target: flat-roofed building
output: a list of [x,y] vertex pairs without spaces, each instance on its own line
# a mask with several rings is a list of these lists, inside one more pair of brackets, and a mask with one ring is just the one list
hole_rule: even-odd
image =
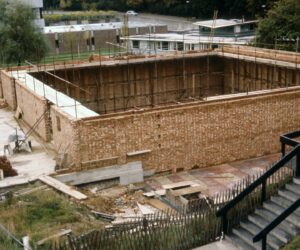
[[[50,50],[53,53],[77,53],[87,51],[95,51],[97,52],[102,49],[118,50],[125,46],[119,43],[121,43],[120,37],[124,34],[124,22],[111,22],[109,23],[103,23],[74,25],[54,26],[48,26],[44,27],[44,32],[49,42]],[[135,35],[146,34],[150,32],[157,33],[167,33],[167,25],[160,25],[147,23],[133,22],[128,22],[128,35]]]
[[255,39],[255,31],[257,20],[249,21],[240,20],[236,19],[232,20],[217,19],[214,24],[212,20],[194,23],[194,25],[199,26],[199,28],[195,30],[188,30],[174,33],[154,34],[150,32],[148,34],[140,35],[132,35],[128,37],[123,37],[122,40],[128,40],[129,48],[136,53],[163,53],[175,51],[183,51],[198,50],[210,48],[216,48],[223,45],[244,45],[248,44]]
[[35,21],[34,21],[36,25],[40,27],[44,27],[45,26],[45,22],[43,18],[42,9],[43,11],[43,0],[7,0],[7,2],[9,2],[13,3],[17,1],[19,1],[19,2],[27,5],[31,7],[34,13],[35,17]]

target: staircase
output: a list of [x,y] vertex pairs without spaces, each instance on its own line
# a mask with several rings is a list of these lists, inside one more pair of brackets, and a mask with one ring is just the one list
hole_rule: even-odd
[[[256,209],[254,213],[248,215],[248,219],[240,222],[240,226],[233,228],[231,233],[226,238],[234,244],[238,249],[261,249],[262,247],[261,241],[259,242],[253,243],[253,237],[269,224],[287,208],[300,198],[300,178],[294,178],[292,182],[286,185],[285,189],[279,191],[277,195],[273,195],[270,200],[264,202],[262,207]],[[279,249],[300,233],[300,208],[290,215],[273,230],[268,234],[267,241],[267,249]]]
[[[300,142],[294,138],[300,138],[300,130],[280,136],[282,158],[263,174],[254,181],[216,212],[216,217],[222,217],[222,225],[225,238],[239,249],[263,249],[280,249],[296,236],[300,234]],[[289,179],[284,175],[284,181],[280,183],[276,183],[276,179],[271,179],[280,173],[283,168],[293,169],[294,179]],[[286,145],[289,145],[289,152],[286,154]]]

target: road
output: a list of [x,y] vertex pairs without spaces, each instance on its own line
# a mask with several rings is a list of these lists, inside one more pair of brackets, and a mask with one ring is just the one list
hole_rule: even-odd
[[[153,14],[147,14],[141,13],[137,16],[129,16],[129,21],[140,22],[140,23],[159,24],[164,24],[168,25],[169,32],[170,31],[177,31],[191,29],[195,28],[197,27],[192,24],[198,20],[190,20],[187,18],[181,17],[169,16]],[[124,13],[117,13],[117,15],[123,22],[124,14]]]
[[[169,16],[154,14],[139,13],[139,15],[137,16],[129,16],[129,21],[133,21],[139,23],[160,24],[164,24],[168,25],[169,32],[170,31],[177,31],[191,29],[195,28],[197,27],[192,24],[198,20],[191,20],[191,18],[178,17],[174,16]],[[116,17],[117,17],[122,21],[123,21],[125,13],[117,12],[116,13]],[[51,11],[52,14],[60,14],[67,13],[70,11]],[[46,10],[45,13],[49,13]]]

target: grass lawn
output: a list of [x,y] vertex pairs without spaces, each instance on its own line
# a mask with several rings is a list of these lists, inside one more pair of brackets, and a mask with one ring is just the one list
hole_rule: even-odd
[[289,243],[282,249],[284,250],[299,250],[300,248],[300,235],[299,235],[296,237]]
[[[77,235],[94,229],[103,227],[103,222],[94,219],[91,215],[86,207],[72,201],[67,197],[61,195],[50,189],[36,191],[30,194],[11,198],[11,202],[7,202],[7,201],[0,203],[0,223],[6,227],[17,239],[20,239],[27,234],[34,243],[57,233],[62,229],[71,229],[73,233]],[[15,247],[8,238],[4,236],[3,232],[0,229],[0,249],[20,249]]]

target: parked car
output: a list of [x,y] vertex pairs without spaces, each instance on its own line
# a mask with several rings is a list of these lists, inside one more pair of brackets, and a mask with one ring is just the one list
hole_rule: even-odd
[[138,14],[138,13],[132,10],[130,10],[126,12],[126,15],[131,16],[137,16]]

